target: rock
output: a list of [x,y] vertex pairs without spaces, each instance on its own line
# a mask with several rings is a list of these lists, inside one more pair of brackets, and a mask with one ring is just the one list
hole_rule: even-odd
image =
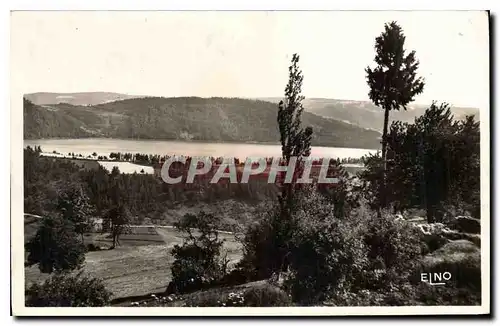
[[426,222],[426,218],[421,217],[417,216],[414,216],[405,220],[412,223],[424,223]]
[[450,240],[467,240],[473,243],[478,247],[480,248],[481,244],[481,238],[480,234],[475,234],[459,232],[454,230],[444,229],[441,235],[446,238]]
[[423,242],[427,245],[429,252],[432,252],[440,248],[444,245],[450,241],[447,238],[443,236],[443,232],[446,228],[445,224],[439,223],[427,223],[419,224],[412,221],[411,225],[416,228],[421,234],[421,238]]
[[395,214],[394,217],[394,221],[400,221],[405,220],[403,216],[400,214]]
[[468,253],[476,253],[480,254],[480,249],[473,243],[467,240],[455,240],[444,246],[431,255],[433,256],[448,255]]
[[467,216],[457,216],[447,225],[452,229],[453,229],[457,230],[461,232],[473,234],[480,234],[481,230],[480,220]]
[[444,229],[446,229],[445,225],[441,223],[425,223],[423,224],[414,224],[421,230],[422,234],[429,235],[438,234],[442,233]]
[[426,243],[428,247],[430,252],[438,249],[453,240],[467,240],[473,243],[478,247],[480,247],[481,243],[480,235],[476,234],[465,233],[454,230],[449,229],[445,224],[441,223],[426,223],[420,224],[416,223],[412,223],[413,226],[417,228],[420,232],[422,236],[422,240]]
[[452,275],[450,282],[454,284],[458,287],[464,287],[477,289],[481,289],[481,251],[475,244],[467,240],[454,240],[446,244],[442,247],[430,254],[426,255],[422,261],[422,272],[429,273],[443,273],[448,272]]
[[439,234],[423,234],[422,237],[423,243],[424,241],[427,246],[428,252],[433,252],[438,249],[442,247],[446,244],[452,241],[448,239]]

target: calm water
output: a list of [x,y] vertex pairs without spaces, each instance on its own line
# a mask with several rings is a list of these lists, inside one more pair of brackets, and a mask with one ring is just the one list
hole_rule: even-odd
[[[49,152],[56,151],[62,154],[67,154],[71,152],[85,156],[90,155],[95,152],[99,155],[104,155],[108,156],[112,152],[154,154],[167,155],[202,156],[225,157],[237,157],[241,159],[248,157],[277,157],[281,156],[281,145],[256,144],[238,143],[209,143],[193,142],[171,141],[139,140],[105,139],[45,139],[43,140],[24,140],[24,146],[41,146],[43,152]],[[341,148],[313,146],[311,156],[316,157],[344,158],[351,157],[353,158],[360,157],[369,153],[375,153],[376,150],[349,148]]]

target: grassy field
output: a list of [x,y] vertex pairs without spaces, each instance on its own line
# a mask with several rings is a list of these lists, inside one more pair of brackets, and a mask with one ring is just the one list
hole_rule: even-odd
[[134,173],[141,173],[141,171],[145,171],[143,173],[147,174],[151,174],[155,173],[153,167],[149,166],[141,165],[129,162],[125,162],[105,161],[99,161],[99,164],[105,168],[109,171],[112,171],[113,167],[118,167],[121,173],[133,174]]
[[[105,250],[86,253],[86,261],[83,269],[85,273],[103,279],[109,290],[113,292],[113,298],[118,298],[141,295],[165,290],[171,278],[170,267],[173,261],[171,250],[175,244],[181,244],[183,240],[182,235],[173,228],[149,226],[133,226],[131,234],[123,235],[120,240],[120,246],[112,250]],[[225,249],[228,253],[228,257],[233,263],[241,259],[241,245],[235,241],[234,236],[230,234],[221,233],[220,236],[225,239]],[[42,281],[48,276],[39,272],[37,266],[25,268],[25,279],[27,283]],[[91,234],[85,236],[87,244],[91,242],[108,247],[111,245],[111,239],[105,235],[99,234]]]

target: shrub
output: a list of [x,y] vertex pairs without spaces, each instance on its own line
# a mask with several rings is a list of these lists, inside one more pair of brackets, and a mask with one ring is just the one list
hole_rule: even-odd
[[218,284],[222,286],[231,286],[238,285],[251,281],[248,274],[246,273],[246,269],[242,268],[241,264],[239,265],[238,265],[228,273],[225,275],[219,280]]
[[334,288],[348,278],[347,273],[356,274],[363,265],[366,256],[363,250],[361,236],[356,232],[360,227],[350,223],[344,217],[344,213],[340,214],[330,196],[326,196],[313,186],[309,185],[303,187],[296,191],[290,218],[283,219],[278,205],[264,212],[260,221],[248,228],[243,240],[244,256],[238,267],[247,272],[248,279],[252,280],[269,278],[275,272],[279,273],[290,269],[291,278],[284,284],[292,294],[293,300],[305,304],[312,304],[325,299]]
[[363,223],[366,228],[363,232],[363,240],[367,250],[369,263],[369,267],[363,274],[363,278],[359,284],[360,288],[373,289],[378,289],[390,287],[402,282],[406,282],[412,276],[425,249],[425,244],[421,241],[421,237],[419,231],[404,221],[396,221],[393,217],[388,214],[384,214],[379,218],[376,213],[371,213]]
[[99,279],[87,277],[80,274],[76,275],[62,274],[55,274],[42,284],[34,284],[26,290],[26,306],[37,307],[95,307],[108,305],[112,294],[105,287],[102,281]]
[[286,239],[284,230],[286,225],[280,224],[279,211],[277,205],[261,213],[260,220],[248,227],[242,240],[243,250],[243,259],[238,263],[237,268],[241,269],[246,276],[248,280],[258,280],[268,278],[272,275],[273,271],[280,269],[283,262],[278,257],[283,256],[283,249]]
[[300,221],[317,220],[339,217],[343,218],[345,213],[352,208],[353,200],[349,198],[349,203],[338,209],[339,202],[344,199],[340,198],[332,199],[334,191],[330,189],[330,192],[320,191],[313,185],[302,184],[300,188],[295,189],[293,204],[290,216],[284,218],[280,211],[280,206],[275,204],[260,213],[260,219],[254,224],[249,226],[242,241],[244,255],[239,267],[246,271],[249,280],[257,280],[269,278],[275,272],[280,272],[286,270],[290,262],[291,249],[298,238],[294,237],[294,233],[301,228]]
[[294,302],[307,305],[321,304],[335,292],[349,286],[367,266],[366,251],[362,239],[357,232],[356,227],[345,221],[338,220],[334,218],[328,218],[324,220],[314,220],[314,215],[307,220],[303,220],[294,237],[294,245],[290,255],[291,262],[290,267],[291,276],[284,284],[291,294]]
[[[221,252],[223,241],[218,239],[218,226],[220,222],[220,218],[213,215],[200,212],[198,215],[186,214],[180,222],[174,224],[177,229],[181,232],[188,233],[182,246],[176,245],[172,250],[172,254],[175,259],[171,268],[172,274],[172,280],[167,289],[167,293],[183,293],[196,290],[201,288],[205,285],[217,282],[225,275],[228,262],[226,257],[222,257]],[[193,232],[197,232],[196,236]]]

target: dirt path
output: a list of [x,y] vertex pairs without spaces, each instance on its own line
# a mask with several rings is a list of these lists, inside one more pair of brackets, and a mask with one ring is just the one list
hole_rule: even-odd
[[[157,229],[175,229],[175,227],[170,225],[130,225],[131,227],[138,228],[142,228],[153,227]],[[229,231],[217,230],[216,231],[221,234],[225,234],[234,235],[234,233]]]

